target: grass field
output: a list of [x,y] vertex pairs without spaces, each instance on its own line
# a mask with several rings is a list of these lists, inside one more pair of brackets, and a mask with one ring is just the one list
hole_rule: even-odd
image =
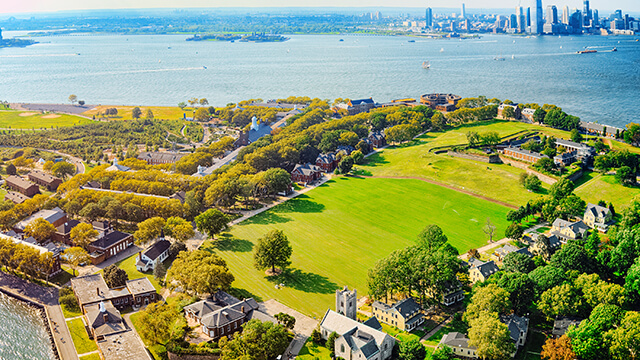
[[[186,108],[183,110],[178,107],[156,106],[147,107],[139,106],[142,113],[142,117],[144,118],[148,109],[151,109],[155,119],[162,119],[175,120],[182,119],[184,113],[188,118],[193,116],[193,108]],[[132,120],[132,111],[135,106],[113,106],[106,105],[102,106],[99,106],[91,110],[84,112],[83,115],[92,117],[99,112],[104,113],[105,109],[114,107],[118,110],[118,114],[115,116],[108,117],[108,119],[119,120]]]
[[585,176],[587,181],[581,181],[577,182],[578,187],[574,192],[587,202],[597,204],[599,200],[604,200],[613,203],[616,210],[620,210],[627,207],[633,199],[640,195],[640,187],[625,187],[618,183],[613,175],[605,175],[594,173],[590,173]]
[[[396,147],[386,149],[369,157],[367,164],[357,167],[361,170],[374,176],[399,177],[419,177],[446,184],[516,206],[520,205],[537,195],[526,190],[519,183],[519,176],[524,170],[503,164],[489,164],[477,161],[451,157],[443,154],[437,155],[428,151],[435,147],[466,144],[466,133],[470,131],[481,133],[495,130],[500,136],[506,136],[524,130],[543,130],[555,134],[560,131],[553,129],[549,129],[517,122],[492,121],[481,125],[475,124],[453,129],[443,133],[428,133],[409,143]],[[541,192],[546,194],[546,189]]]
[[79,360],[101,360],[100,356],[98,353],[95,353],[80,357]]
[[[64,127],[84,124],[92,122],[91,120],[72,115],[62,114],[50,114],[44,115],[38,112],[16,111],[0,111],[0,128],[7,129],[41,129],[43,128],[48,129],[58,127]],[[22,115],[31,114],[27,116],[20,116]]]
[[[345,285],[358,290],[361,295],[367,294],[367,271],[379,260],[395,250],[414,244],[417,235],[427,224],[434,223],[440,225],[454,246],[461,252],[486,244],[486,235],[481,231],[488,216],[497,227],[496,236],[501,238],[507,225],[505,218],[508,208],[448,189],[417,180],[407,180],[340,177],[309,192],[235,226],[215,243],[207,241],[202,248],[215,251],[225,258],[236,279],[232,286],[246,291],[246,296],[254,296],[261,300],[275,298],[287,305],[304,313],[317,317],[321,316],[329,307],[333,307],[335,290]],[[257,239],[272,229],[283,229],[293,246],[292,266],[289,272],[276,278],[267,278],[264,273],[253,268],[252,248]],[[275,284],[285,283],[285,289],[275,289]]]
[[97,346],[94,341],[89,338],[84,327],[84,324],[81,318],[78,318],[73,320],[67,321],[68,328],[69,328],[74,345],[78,354],[82,354],[90,352],[97,350]]
[[[134,254],[128,258],[116,263],[116,265],[127,273],[129,280],[138,279],[138,278],[147,277],[158,292],[160,292],[162,288],[158,282],[154,277],[152,272],[144,273],[138,271],[135,265],[136,264],[137,254]],[[169,264],[164,263],[165,267]]]
[[305,360],[309,360],[322,359],[320,360],[330,359],[330,350],[324,346],[314,344],[310,337],[306,342],[296,358],[297,359]]

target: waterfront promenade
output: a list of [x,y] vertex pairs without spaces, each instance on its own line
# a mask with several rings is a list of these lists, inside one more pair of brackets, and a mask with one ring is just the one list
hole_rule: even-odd
[[26,302],[44,309],[46,314],[46,325],[52,337],[60,359],[65,360],[79,360],[61,308],[58,302],[58,288],[54,287],[45,287],[27,281],[13,275],[0,272],[0,291],[19,300]]

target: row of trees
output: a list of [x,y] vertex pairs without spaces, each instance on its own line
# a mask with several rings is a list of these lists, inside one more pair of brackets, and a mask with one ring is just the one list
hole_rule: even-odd
[[55,259],[53,258],[53,254],[49,252],[41,253],[34,248],[24,244],[16,243],[9,239],[4,238],[0,238],[0,268],[3,267],[13,272],[20,272],[31,278],[38,278],[48,280],[51,270],[55,263]]

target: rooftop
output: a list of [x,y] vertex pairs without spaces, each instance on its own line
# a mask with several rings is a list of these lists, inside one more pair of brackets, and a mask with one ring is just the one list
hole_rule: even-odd
[[11,175],[6,178],[6,182],[10,183],[20,188],[25,189],[26,189],[32,186],[37,186],[37,185],[21,177],[13,175]]
[[143,255],[154,261],[162,254],[169,249],[171,243],[165,239],[161,239],[157,241],[143,252]]
[[129,280],[126,282],[126,286],[130,293],[135,296],[135,295],[147,293],[156,291],[150,281],[147,277],[143,277],[138,279]]
[[46,173],[40,171],[34,170],[28,174],[29,177],[33,177],[47,183],[51,183],[57,180],[57,181],[61,181],[62,180],[58,178]]
[[52,224],[66,216],[66,214],[63,210],[58,207],[50,210],[41,210],[21,221],[16,224],[15,227],[20,230],[24,230],[28,224],[38,218],[42,218],[46,220]]
[[128,360],[132,359],[141,360],[149,360],[151,359],[142,343],[133,331],[126,331],[117,334],[105,337],[106,340],[98,342],[98,346],[105,360]]
[[95,303],[100,301],[109,300],[111,292],[101,274],[94,274],[77,277],[70,280],[75,294],[79,301],[80,305]]
[[133,236],[130,234],[113,230],[106,233],[100,238],[92,242],[91,245],[99,249],[106,249],[115,244],[127,238]]

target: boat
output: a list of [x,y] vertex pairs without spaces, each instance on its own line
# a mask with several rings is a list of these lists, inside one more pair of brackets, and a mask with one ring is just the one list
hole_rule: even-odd
[[415,40],[408,40],[409,43],[415,43]]
[[205,70],[208,68],[205,66],[201,67]]
[[339,42],[344,42],[344,39],[339,39]]
[[505,61],[506,59],[502,56],[496,56],[494,59],[494,60],[499,61]]
[[441,47],[440,52],[444,52],[444,48],[442,48]]
[[615,47],[610,51],[614,52],[617,52],[617,47]]
[[428,61],[424,61],[422,64],[422,68],[425,69],[430,69],[430,62]]
[[585,50],[582,50],[577,52],[577,54],[582,54],[597,53],[597,50],[589,49]]
[[515,55],[512,55],[512,59],[515,59]]
[[172,47],[168,47],[168,49],[172,49]]

